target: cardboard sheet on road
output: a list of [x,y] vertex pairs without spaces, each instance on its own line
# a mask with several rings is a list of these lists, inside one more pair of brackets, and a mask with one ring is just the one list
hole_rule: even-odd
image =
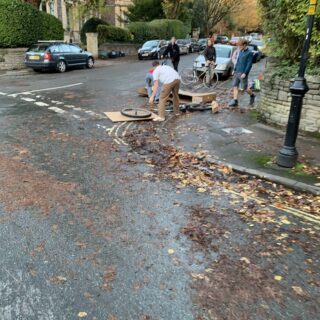
[[113,112],[104,112],[105,115],[113,122],[120,122],[139,121],[149,121],[154,119],[158,117],[156,114],[152,113],[150,117],[146,118],[133,118],[122,115],[120,111],[117,111]]

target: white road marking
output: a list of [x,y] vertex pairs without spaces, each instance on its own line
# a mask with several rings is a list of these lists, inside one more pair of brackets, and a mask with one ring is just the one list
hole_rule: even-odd
[[0,92],[0,95],[2,95],[6,96],[7,94],[8,93]]
[[35,90],[28,91],[12,94],[11,96],[15,95],[26,94],[30,94],[36,92],[49,91],[61,89],[68,88],[81,85],[84,83],[74,83],[76,84],[72,84],[63,86],[47,88]]
[[75,108],[75,106],[71,105],[64,105],[64,107],[71,109]]
[[63,102],[53,100],[50,102],[58,105],[60,105],[65,104]]
[[61,113],[60,114],[67,112],[57,107],[49,107],[48,109],[53,111],[57,113]]
[[130,128],[133,123],[134,122],[130,122],[127,126],[122,134],[122,137],[125,137],[127,133],[129,128]]
[[22,98],[20,99],[28,102],[32,102],[36,100],[35,99],[29,98],[23,98],[25,97]]
[[109,136],[111,136],[111,135],[115,128],[116,129],[118,125],[119,124],[114,125],[109,131]]
[[42,107],[46,106],[49,106],[49,104],[42,102],[35,102],[35,104],[39,106],[44,106]]
[[122,122],[118,127],[115,132],[115,135],[118,139],[118,132],[120,128],[126,124],[126,122]]

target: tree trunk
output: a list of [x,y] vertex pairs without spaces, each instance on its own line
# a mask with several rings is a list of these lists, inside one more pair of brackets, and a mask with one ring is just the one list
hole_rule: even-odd
[[41,2],[41,0],[23,0],[26,2],[34,6],[38,9],[39,9]]

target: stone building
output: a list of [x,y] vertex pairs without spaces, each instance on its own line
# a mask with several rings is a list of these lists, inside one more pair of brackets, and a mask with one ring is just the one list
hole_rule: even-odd
[[[40,9],[55,16],[62,21],[63,27],[65,31],[65,40],[67,41],[71,38],[73,41],[78,42],[80,41],[80,31],[82,26],[85,21],[91,17],[91,15],[84,17],[79,12],[78,6],[74,4],[73,0],[43,0]],[[128,20],[126,14],[128,6],[133,2],[130,0],[105,0],[105,5],[106,9],[102,15],[101,18],[118,27],[125,27]]]

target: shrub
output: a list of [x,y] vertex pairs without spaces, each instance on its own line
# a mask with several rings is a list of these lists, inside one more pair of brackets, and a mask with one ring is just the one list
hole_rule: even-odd
[[126,42],[131,40],[130,32],[128,30],[121,28],[112,26],[100,25],[99,25],[97,29],[98,33],[98,37],[99,43],[110,42]]
[[0,47],[27,47],[39,40],[58,40],[63,39],[63,29],[62,24],[58,19],[51,15],[40,11],[30,4],[17,0],[0,0]]
[[[308,0],[292,0],[288,1],[266,0],[259,0],[262,15],[263,19],[264,29],[266,33],[272,40],[270,44],[270,54],[274,56],[294,62],[298,61],[302,48],[305,30],[307,13],[310,1]],[[320,39],[319,35],[320,29],[320,7],[318,4],[317,12],[315,16],[315,21],[310,50],[310,62],[317,66],[320,62]]]
[[180,38],[185,38],[188,33],[190,32],[189,27],[185,26],[182,22],[178,20],[164,19],[157,19],[159,20],[154,20],[150,22],[136,22],[130,23],[128,27],[130,31],[134,37],[134,41],[140,43],[153,39],[169,39],[173,36]]
[[150,26],[156,30],[158,34],[158,38],[164,39],[168,39],[174,36],[177,38],[185,38],[190,31],[189,29],[182,21],[173,19],[158,19],[150,22]]
[[86,44],[86,33],[94,32],[95,34],[97,31],[97,29],[99,25],[107,25],[109,24],[105,21],[101,19],[94,17],[86,21],[81,29],[80,33],[81,41],[84,44]]
[[64,30],[61,21],[55,17],[49,14],[40,11],[41,20],[42,20],[41,40],[63,40],[64,38]]
[[134,38],[134,41],[138,43],[142,43],[148,40],[158,38],[157,30],[156,29],[151,27],[150,23],[144,22],[134,22],[129,24],[128,28],[129,30],[132,34]]
[[31,5],[18,0],[0,0],[0,47],[25,47],[30,45],[38,40],[41,33],[41,21],[40,12]]

